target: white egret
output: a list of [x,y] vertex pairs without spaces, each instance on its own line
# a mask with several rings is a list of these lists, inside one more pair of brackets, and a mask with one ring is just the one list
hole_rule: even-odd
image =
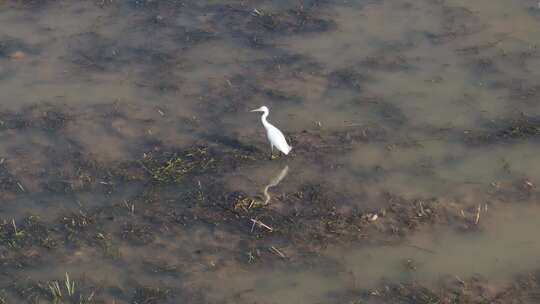
[[277,128],[271,124],[267,121],[267,117],[269,114],[269,110],[265,105],[259,108],[251,111],[252,112],[263,112],[261,119],[263,126],[265,127],[268,139],[271,145],[271,154],[272,156],[274,146],[280,151],[286,155],[287,155],[293,147],[289,146],[282,132]]

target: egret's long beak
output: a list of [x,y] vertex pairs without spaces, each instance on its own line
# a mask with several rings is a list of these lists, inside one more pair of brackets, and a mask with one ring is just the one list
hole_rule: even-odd
[[257,112],[262,110],[260,109],[255,109],[253,110],[249,111],[251,112]]

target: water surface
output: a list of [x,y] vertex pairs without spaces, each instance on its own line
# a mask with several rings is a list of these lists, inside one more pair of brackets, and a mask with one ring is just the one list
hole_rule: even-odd
[[[372,291],[399,284],[412,284],[435,290],[472,281],[486,283],[484,298],[494,297],[490,290],[509,286],[516,278],[535,273],[539,267],[537,186],[540,182],[538,151],[540,78],[540,11],[535,1],[407,1],[228,1],[6,1],[0,5],[0,200],[0,264],[0,302],[55,302],[48,285],[68,273],[78,287],[71,299],[64,289],[64,303],[80,297],[98,303],[176,303],[180,301],[209,303],[342,303],[356,299],[377,300]],[[294,148],[291,155],[269,160],[267,144],[258,114],[248,112],[263,105],[270,107],[269,120],[285,132]],[[270,199],[266,205],[264,191],[267,185]]]

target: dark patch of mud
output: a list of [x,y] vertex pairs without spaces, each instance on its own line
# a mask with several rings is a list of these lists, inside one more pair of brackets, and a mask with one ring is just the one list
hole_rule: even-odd
[[369,79],[369,77],[356,71],[352,69],[346,68],[348,69],[343,69],[332,72],[329,76],[329,81],[332,87],[343,87],[355,90],[361,91],[362,84]]
[[0,38],[0,59],[13,58],[17,51],[18,52],[31,53],[35,53],[35,49],[30,47],[29,45],[22,40],[14,37],[8,37],[4,36]]
[[57,106],[53,106],[48,104],[32,105],[18,112],[4,112],[0,113],[0,131],[11,130],[37,129],[42,131],[51,132],[56,132],[62,129],[72,118],[69,113]]
[[218,38],[217,33],[210,31],[202,29],[190,29],[184,27],[182,31],[175,36],[178,42],[186,44],[187,46],[191,46],[196,45],[200,43],[207,42]]
[[485,26],[478,17],[476,12],[470,10],[465,7],[442,5],[442,11],[441,30],[438,32],[433,32],[427,33],[427,38],[434,44],[442,44],[450,42],[463,37],[469,36],[482,30]]
[[473,145],[480,145],[500,143],[510,143],[525,140],[536,139],[540,134],[540,118],[522,115],[524,116],[514,119],[502,119],[493,121],[488,124],[488,130],[484,131],[464,131],[464,139],[466,143]]
[[15,177],[9,170],[3,159],[0,159],[3,162],[0,166],[0,193],[13,193],[11,194],[17,193],[23,190],[19,180],[18,181]]
[[5,1],[7,2],[11,5],[17,8],[25,9],[29,9],[40,10],[46,8],[48,5],[53,4],[57,2],[56,0],[29,0],[15,1],[9,0],[11,1]]
[[331,29],[335,26],[332,22],[324,19],[318,18],[310,12],[305,10],[301,6],[301,8],[274,13],[255,10],[250,14],[254,17],[250,23],[263,30],[269,32],[284,34],[285,33],[298,33],[321,32],[327,31]]
[[298,74],[302,73],[317,74],[321,74],[323,70],[323,66],[319,63],[311,58],[307,56],[299,54],[293,54],[285,53],[282,54],[271,56],[267,59],[256,61],[255,63],[262,65],[265,72],[274,73]]
[[437,287],[428,287],[412,282],[397,284],[392,283],[382,284],[378,287],[370,290],[352,290],[346,294],[337,296],[339,302],[356,303],[376,304],[383,303],[418,304],[453,303],[460,304],[469,303],[473,304],[492,303],[532,303],[537,300],[540,289],[538,282],[539,277],[538,273],[534,272],[529,275],[517,278],[514,284],[500,288],[496,288],[483,278],[479,277],[475,277],[465,280],[458,277],[446,277],[437,282]]
[[70,61],[81,68],[92,71],[103,71],[120,68],[127,65],[147,65],[152,66],[157,69],[162,69],[174,63],[175,58],[168,52],[154,48],[139,46],[134,46],[127,44],[122,40],[115,40],[106,38],[95,32],[89,32],[70,37],[68,44],[69,48],[72,52]]
[[509,88],[510,92],[510,98],[517,101],[533,103],[537,101],[540,96],[540,85],[530,85],[520,82],[511,84]]
[[230,36],[243,42],[244,45],[254,48],[263,48],[273,46],[273,40],[278,36],[304,33],[314,33],[334,30],[336,26],[332,21],[322,16],[319,6],[302,6],[292,9],[273,11],[267,11],[242,4],[240,5],[216,5],[209,8],[217,12],[212,19],[215,26],[221,32],[226,33]]
[[370,69],[380,71],[390,72],[401,71],[410,71],[415,69],[415,65],[420,60],[417,58],[411,58],[401,55],[382,54],[374,56],[369,56],[363,60],[360,64],[360,66]]

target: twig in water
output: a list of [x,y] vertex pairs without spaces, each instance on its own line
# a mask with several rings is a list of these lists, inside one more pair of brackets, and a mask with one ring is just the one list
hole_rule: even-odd
[[268,229],[271,233],[273,230],[273,228],[269,226],[258,220],[254,219],[250,219],[253,224],[251,231],[253,231],[253,230],[255,226],[256,225],[260,227],[262,227]]
[[139,161],[139,163],[144,170],[148,172],[151,176],[153,176],[156,174],[153,172],[144,165],[142,161]]
[[153,85],[144,83],[138,82],[132,82],[136,85],[142,87],[150,87]]
[[481,207],[480,203],[477,208],[477,211],[475,219],[475,224],[478,225],[480,217]]
[[18,231],[17,228],[16,224],[14,219],[12,219],[12,224],[14,231],[14,235],[17,236],[21,234],[22,233]]
[[130,206],[127,200],[122,201],[124,202],[124,205],[128,211],[130,211],[133,215],[134,213],[134,207],[135,209],[134,202],[133,204],[132,202]]
[[410,244],[405,244],[405,246],[411,247],[428,253],[432,254],[436,254],[436,252],[432,250],[421,247],[416,245]]
[[457,281],[463,285],[465,288],[466,284],[465,281],[463,281],[460,277],[456,275],[455,277]]
[[270,249],[272,252],[284,259],[288,258],[287,257],[287,256],[275,247],[273,246],[271,246]]

